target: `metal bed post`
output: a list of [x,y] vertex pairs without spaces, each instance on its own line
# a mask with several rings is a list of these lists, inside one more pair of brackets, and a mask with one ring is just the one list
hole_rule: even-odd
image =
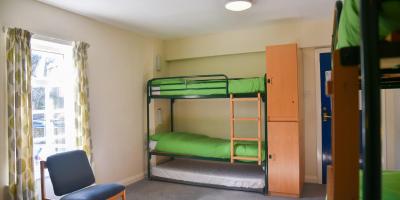
[[171,99],[170,102],[170,127],[172,133],[174,130],[174,105],[175,99]]
[[364,155],[364,161],[363,192],[363,200],[377,200],[381,199],[381,144],[380,133],[381,121],[380,98],[380,65],[378,45],[379,37],[379,24],[378,19],[379,5],[378,0],[361,0],[360,4],[361,28],[361,70],[362,102],[362,135]]
[[226,83],[226,97],[229,98],[230,97],[229,90],[229,80],[227,76],[224,76]]
[[150,149],[150,125],[149,108],[151,101],[151,91],[150,86],[151,88],[151,80],[150,80],[147,85],[147,93],[146,97],[147,99],[147,176],[150,181],[151,177],[151,157],[152,157]]

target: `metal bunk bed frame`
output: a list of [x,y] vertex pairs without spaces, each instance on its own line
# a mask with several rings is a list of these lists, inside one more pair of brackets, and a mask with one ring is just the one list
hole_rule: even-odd
[[[147,173],[147,177],[150,181],[151,179],[169,182],[176,182],[191,185],[196,185],[208,187],[255,192],[261,192],[253,189],[235,188],[205,184],[198,184],[190,182],[169,180],[165,178],[158,178],[151,175],[151,159],[153,155],[172,157],[172,159],[177,158],[202,160],[226,162],[230,162],[230,159],[211,158],[187,155],[181,155],[161,152],[151,151],[150,146],[150,126],[149,109],[152,99],[170,99],[170,125],[171,131],[174,131],[174,104],[176,100],[207,99],[230,98],[229,87],[229,80],[238,80],[242,78],[230,78],[224,74],[213,74],[209,75],[202,75],[184,76],[168,77],[156,78],[150,79],[147,83]],[[186,81],[190,81],[190,83],[201,83],[205,82],[210,83],[225,83],[225,87],[221,87],[191,88],[190,90],[221,89],[225,89],[225,94],[201,95],[154,95],[153,92],[159,92],[162,90],[154,90],[152,86],[154,81],[159,80],[165,80],[168,79],[184,79],[186,85]],[[264,146],[265,156],[262,166],[264,170],[264,175],[265,185],[261,193],[266,195],[268,192],[268,160],[265,155],[268,155],[268,146],[266,141],[268,137],[267,114],[267,86],[266,75],[263,76],[265,91],[261,96],[265,104],[264,109],[264,134],[265,142]],[[258,93],[248,93],[244,94],[234,94],[235,98],[241,98],[256,97]],[[185,90],[187,89],[167,89],[161,91],[172,91]],[[161,85],[171,85],[167,83],[165,84],[158,84]],[[241,163],[241,161],[236,161],[237,163]]]
[[[382,0],[360,0],[360,14],[361,34],[360,47],[348,47],[340,49],[340,61],[343,66],[360,66],[361,72],[362,108],[362,147],[364,154],[363,158],[364,162],[363,185],[363,199],[368,200],[378,200],[382,198],[381,161],[381,141],[380,137],[381,125],[381,114],[380,89],[389,89],[400,88],[400,78],[384,78],[384,75],[395,74],[400,74],[400,68],[390,69],[380,69],[380,58],[389,58],[400,57],[400,42],[388,42],[379,40],[379,14]],[[341,3],[337,3],[336,9],[340,16],[341,7]],[[336,41],[337,33],[334,29],[333,41]],[[341,17],[338,16],[336,20]]]

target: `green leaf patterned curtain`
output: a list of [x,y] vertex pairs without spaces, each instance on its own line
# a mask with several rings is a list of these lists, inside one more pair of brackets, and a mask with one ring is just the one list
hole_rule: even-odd
[[12,200],[31,200],[36,199],[34,189],[33,162],[32,116],[31,103],[31,53],[30,42],[31,34],[27,31],[15,28],[7,30],[6,52],[7,74],[7,96],[8,106],[7,111],[8,115],[8,147],[9,169],[9,191]]
[[77,74],[76,80],[75,91],[75,126],[77,134],[77,146],[84,150],[86,152],[90,162],[93,164],[92,155],[91,135],[90,131],[89,122],[89,103],[88,99],[89,95],[88,86],[88,79],[86,74],[87,62],[88,57],[87,54],[88,44],[84,42],[74,42],[73,51],[74,66]]

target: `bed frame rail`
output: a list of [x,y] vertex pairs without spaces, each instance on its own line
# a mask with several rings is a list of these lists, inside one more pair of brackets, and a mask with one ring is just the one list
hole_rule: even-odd
[[[148,98],[155,98],[178,99],[189,99],[212,98],[229,98],[229,79],[227,75],[221,74],[212,74],[210,75],[204,75],[182,76],[168,77],[156,78],[149,80],[147,84],[147,90]],[[200,90],[217,89],[224,90],[226,94],[210,95],[169,95],[161,95],[156,92],[162,92],[159,87],[162,86],[173,85],[177,85],[177,83],[170,83],[154,84],[154,82],[161,80],[173,80],[178,79],[182,81],[182,82],[186,87],[182,89],[163,89],[162,91],[166,91],[173,92],[185,90]],[[187,86],[195,83],[224,83],[224,85],[216,87],[206,87],[192,88],[188,89]]]

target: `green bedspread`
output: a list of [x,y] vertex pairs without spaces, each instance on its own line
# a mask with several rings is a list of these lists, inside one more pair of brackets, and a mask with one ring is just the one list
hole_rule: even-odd
[[[400,198],[400,171],[383,171],[382,174],[382,200],[399,200]],[[359,192],[359,199],[362,200],[363,198],[363,185],[362,170],[360,170],[359,183],[360,181]]]
[[[354,46],[358,46],[360,42],[360,29],[359,6],[359,0],[345,0],[339,24],[338,35],[338,42],[336,46],[337,49],[345,47]],[[379,20],[379,34],[382,40],[383,39],[392,32],[395,31],[400,30],[400,0],[385,0],[382,4],[382,11]]]
[[[188,155],[211,158],[230,159],[230,140],[215,138],[208,137],[208,136],[190,133],[178,132],[171,132],[169,133],[158,133],[150,137],[150,139],[157,142],[155,149],[156,151],[161,152],[177,154],[184,155]],[[252,157],[257,157],[258,153],[258,147],[256,142],[236,142],[235,147],[235,155],[239,156]],[[264,148],[262,148],[262,158],[264,158]]]
[[[191,81],[186,81],[186,82],[182,79],[161,79],[152,82],[153,90],[155,87],[159,87],[160,91],[159,95],[170,95],[168,96],[177,95],[211,95],[226,94],[226,81],[217,81],[213,80],[201,82]],[[243,79],[229,79],[229,93],[237,94],[250,93],[265,92],[265,87],[264,78],[247,78]]]
[[[383,171],[382,174],[382,200],[399,200],[400,198],[400,171]],[[362,190],[363,186],[362,183],[363,183],[362,178],[362,171],[360,171],[360,199],[362,199]]]

